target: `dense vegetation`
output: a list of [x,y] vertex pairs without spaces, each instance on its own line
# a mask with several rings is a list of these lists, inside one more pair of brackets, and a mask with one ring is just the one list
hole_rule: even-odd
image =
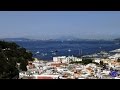
[[[28,60],[33,60],[32,55],[32,53],[31,52],[27,52],[25,48],[20,47],[20,46],[13,42],[10,42],[0,41],[0,76],[1,80],[3,78],[7,79],[6,78],[10,79],[18,75],[19,74],[19,70],[25,71],[27,70],[26,68],[27,63],[28,65]],[[20,68],[18,68],[17,63],[20,63]]]
[[120,62],[120,58],[119,59],[118,57],[117,62]]
[[90,63],[92,63],[93,59],[89,59],[85,58],[83,59],[81,60],[83,61],[72,61],[71,64],[75,63],[78,64],[82,64],[86,65]]

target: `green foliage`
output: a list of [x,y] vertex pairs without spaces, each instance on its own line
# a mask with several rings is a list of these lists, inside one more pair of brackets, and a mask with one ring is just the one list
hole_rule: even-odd
[[12,43],[10,42],[0,41],[0,78],[9,78],[9,79],[14,77],[14,76],[18,75],[19,72],[17,67],[16,67],[18,62],[19,64],[20,62],[20,68],[22,71],[26,71],[27,69],[26,67],[28,60],[33,60],[32,55],[32,53],[31,52],[27,52],[26,49],[19,46],[15,43],[13,41]]
[[27,61],[25,60],[21,60],[20,67],[21,70],[26,71],[27,70],[26,65],[27,67]]
[[92,63],[93,59],[89,59],[86,58],[82,59],[82,61],[75,61],[69,62],[72,64],[82,64],[86,65],[87,64]]
[[70,62],[70,64],[78,64],[83,62],[81,61],[74,61]]
[[104,65],[103,61],[100,61],[100,65],[103,66]]
[[83,65],[84,64],[87,64],[92,63],[93,59],[86,59],[88,58],[82,60]]
[[120,62],[120,58],[119,59],[118,57],[117,62]]

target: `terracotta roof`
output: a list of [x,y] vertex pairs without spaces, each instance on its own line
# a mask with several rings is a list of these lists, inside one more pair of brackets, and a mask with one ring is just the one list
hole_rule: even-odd
[[50,65],[68,65],[65,63],[53,63]]
[[51,77],[37,77],[37,79],[54,79]]
[[61,65],[68,65],[65,63],[52,63],[51,66],[61,67],[59,66]]

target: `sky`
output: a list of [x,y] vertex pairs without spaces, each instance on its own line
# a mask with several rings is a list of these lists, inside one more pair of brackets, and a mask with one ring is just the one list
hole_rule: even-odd
[[68,36],[75,37],[83,39],[110,39],[120,37],[120,11],[0,11],[0,38],[17,38],[21,37],[39,39],[53,39],[55,38]]

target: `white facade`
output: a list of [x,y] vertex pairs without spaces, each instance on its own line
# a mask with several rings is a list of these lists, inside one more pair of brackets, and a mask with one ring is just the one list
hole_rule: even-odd
[[34,62],[37,63],[39,63],[39,60],[36,58],[34,58]]
[[88,64],[85,66],[86,68],[91,67],[95,68],[98,67],[94,64],[90,63],[91,64]]
[[58,62],[58,57],[53,57],[53,62]]
[[102,74],[109,75],[110,71],[103,70],[103,72],[101,72]]
[[109,57],[109,59],[114,60],[118,60],[116,59],[120,58],[120,53],[119,55],[118,53],[114,55]]
[[65,62],[66,60],[66,56],[62,56],[58,57],[53,57],[53,62],[63,62],[61,61]]
[[82,61],[82,59],[81,58],[77,58],[77,61]]
[[61,62],[62,63],[67,62],[66,57],[67,56],[62,56],[58,57],[53,57],[53,62]]
[[59,62],[64,63],[68,63],[72,61],[82,61],[82,59],[80,58],[75,57],[71,56],[65,57],[67,56],[62,56],[58,57],[53,57],[53,62]]
[[75,58],[77,57],[70,56],[68,58],[67,56],[67,60],[70,61],[68,62],[75,61]]
[[60,76],[58,75],[46,75],[42,74],[44,75],[33,75],[35,78],[36,79],[39,77],[50,77],[54,79],[56,79]]
[[100,59],[95,59],[94,62],[99,63],[100,63]]

